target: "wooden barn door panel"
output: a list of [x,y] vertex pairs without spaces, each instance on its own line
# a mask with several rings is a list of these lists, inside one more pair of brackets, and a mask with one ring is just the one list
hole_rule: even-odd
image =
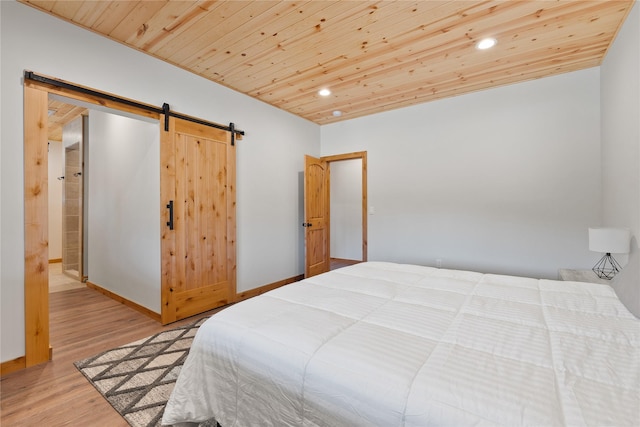
[[[162,234],[162,323],[170,323],[232,302],[235,294],[235,149],[231,144],[230,132],[170,117],[170,132],[164,132],[161,150],[162,172],[161,183],[163,208],[166,212],[167,223]],[[173,231],[170,225],[171,201],[173,201]]]
[[25,367],[29,367],[50,360],[48,265],[49,254],[48,249],[48,159],[47,122],[48,92],[25,85],[24,92],[24,235],[25,242],[24,287],[25,313]]

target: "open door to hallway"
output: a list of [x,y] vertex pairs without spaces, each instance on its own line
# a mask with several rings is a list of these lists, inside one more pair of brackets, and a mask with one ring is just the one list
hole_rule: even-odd
[[331,177],[331,163],[354,159],[361,159],[361,195],[362,199],[361,220],[362,229],[360,235],[362,239],[362,250],[361,261],[367,260],[367,163],[366,152],[355,152],[318,158],[310,156],[305,156],[304,186],[304,221],[302,225],[305,229],[305,277],[310,277],[328,271],[331,267],[331,209],[330,205]]
[[305,221],[303,225],[305,229],[305,277],[310,277],[328,271],[330,266],[329,217],[329,174],[327,162],[310,156],[305,156],[304,191]]

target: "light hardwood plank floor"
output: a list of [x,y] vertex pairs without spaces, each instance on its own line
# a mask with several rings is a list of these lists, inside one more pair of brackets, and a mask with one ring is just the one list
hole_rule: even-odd
[[330,258],[330,270],[334,270],[340,268],[360,263],[363,261],[334,258]]
[[148,317],[89,288],[84,287],[50,294],[50,339],[53,350],[53,361],[6,375],[0,380],[0,423],[1,427],[24,426],[92,426],[127,427],[127,423],[94,388],[74,366],[74,362],[101,352],[195,320],[220,310],[214,310],[164,327]]

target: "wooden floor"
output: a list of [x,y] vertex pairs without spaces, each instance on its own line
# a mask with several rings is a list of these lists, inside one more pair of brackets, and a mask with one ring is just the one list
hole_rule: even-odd
[[[128,427],[127,423],[94,388],[74,366],[74,362],[107,350],[201,318],[213,314],[215,310],[164,327],[148,317],[81,284],[71,287],[61,275],[62,287],[52,288],[50,294],[50,339],[53,350],[53,361],[6,375],[0,381],[0,426],[91,426]],[[331,270],[360,262],[339,259],[331,259]],[[65,286],[72,288],[65,291]]]
[[330,261],[330,270],[333,270],[362,262],[362,261],[344,259],[336,258],[331,258]]
[[73,362],[183,324],[192,322],[201,317],[213,314],[215,310],[164,327],[152,319],[87,287],[50,293],[50,339],[53,350],[53,361],[7,375],[0,380],[0,425],[4,427],[15,426],[92,426],[127,427],[127,423],[94,388],[74,366]]

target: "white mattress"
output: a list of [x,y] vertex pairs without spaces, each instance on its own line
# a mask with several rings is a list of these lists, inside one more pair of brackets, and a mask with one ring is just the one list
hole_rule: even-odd
[[289,285],[229,307],[202,324],[164,413],[163,423],[200,422],[214,417],[223,426],[461,426],[465,425],[606,426],[640,426],[640,321],[627,311],[608,285],[542,280],[388,263],[368,262],[330,272]]

